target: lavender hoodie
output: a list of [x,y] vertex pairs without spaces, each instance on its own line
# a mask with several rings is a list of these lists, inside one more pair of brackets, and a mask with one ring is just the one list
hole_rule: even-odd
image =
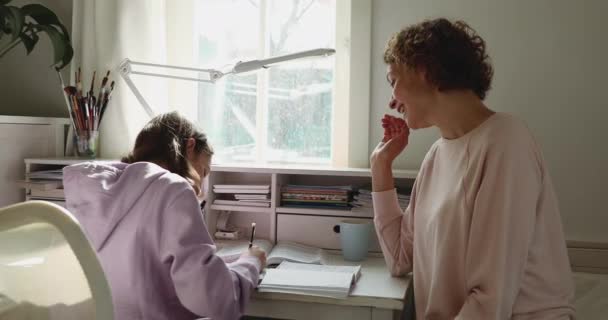
[[64,184],[67,206],[82,225],[89,240],[96,251],[111,289],[116,320],[191,319],[208,316],[215,320],[226,319],[238,319],[242,313],[253,289],[257,284],[261,265],[256,257],[243,257],[234,262],[227,264],[215,254],[216,248],[203,219],[195,193],[185,179],[154,164],[145,162],[126,164],[118,162],[88,162],[64,168]]

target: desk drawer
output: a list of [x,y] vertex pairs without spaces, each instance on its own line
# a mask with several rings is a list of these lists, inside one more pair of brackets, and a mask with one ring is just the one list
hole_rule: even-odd
[[[339,233],[334,232],[333,228],[343,220],[359,220],[373,222],[372,218],[353,218],[322,216],[317,216],[290,214],[277,214],[277,241],[291,241],[322,248],[327,249],[341,249]],[[370,251],[377,252],[381,251],[377,238],[375,230],[373,230],[371,240]]]

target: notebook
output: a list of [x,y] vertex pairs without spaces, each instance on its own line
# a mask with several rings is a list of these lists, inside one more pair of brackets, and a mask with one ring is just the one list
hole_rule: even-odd
[[261,282],[258,287],[259,292],[276,292],[327,297],[339,299],[343,299],[347,298],[353,285],[355,284],[360,274],[360,266],[345,266],[323,265],[296,263],[288,261],[284,261],[275,269],[266,269],[265,273]]

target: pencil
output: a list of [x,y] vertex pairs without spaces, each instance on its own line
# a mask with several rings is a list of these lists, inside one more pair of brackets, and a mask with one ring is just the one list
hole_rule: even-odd
[[250,240],[248,248],[252,248],[254,237],[256,224],[254,221],[252,224],[252,228]]

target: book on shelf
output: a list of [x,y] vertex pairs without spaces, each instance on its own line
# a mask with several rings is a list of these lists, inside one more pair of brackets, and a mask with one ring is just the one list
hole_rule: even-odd
[[281,188],[281,205],[287,207],[292,207],[316,209],[329,209],[350,210],[351,206],[349,204],[352,199],[353,190],[353,186],[321,186],[299,185],[286,185]]
[[351,194],[353,192],[346,190],[335,190],[313,189],[296,189],[284,188],[281,190],[281,194],[297,194],[308,195],[306,194],[315,195],[328,195],[343,196],[347,196]]
[[27,173],[27,178],[31,179],[42,180],[63,180],[63,170],[61,169],[58,169],[54,170],[47,170],[35,171]]
[[251,201],[237,200],[233,200],[215,199],[212,204],[223,205],[245,206],[266,207],[270,207],[270,201]]
[[30,192],[30,197],[41,198],[65,199],[64,189],[60,188],[45,190],[40,190],[32,188]]
[[283,187],[283,189],[292,190],[316,190],[337,191],[352,191],[353,189],[354,188],[350,185],[338,186],[325,186],[303,185],[294,185],[288,184]]
[[290,199],[313,200],[323,200],[344,201],[348,201],[348,196],[346,195],[342,195],[320,194],[310,194],[288,193],[282,193],[281,195],[283,199]]
[[[352,286],[359,279],[361,266],[331,265],[325,264],[327,254],[322,249],[291,242],[280,242],[273,246],[269,240],[258,239],[253,242],[267,253],[267,266],[278,266],[274,268],[267,268],[258,289],[263,292],[279,292],[320,296],[336,298],[346,298]],[[226,261],[235,261],[248,247],[248,241],[241,240],[234,241],[217,241],[219,249],[216,254]]]
[[281,205],[285,207],[308,208],[313,209],[348,210],[352,209],[348,203],[344,202],[336,202],[338,203],[323,201],[303,201],[297,200],[295,201],[283,199]]
[[[351,204],[353,208],[353,211],[369,210],[373,210],[373,206],[372,191],[368,189],[359,189],[353,197]],[[409,189],[405,188],[398,188],[397,191],[398,191],[397,196],[400,207],[404,210],[409,204],[410,198],[410,194],[404,194],[401,192],[405,192]]]
[[271,186],[267,185],[244,185],[224,184],[214,184],[213,187],[217,189],[248,189],[265,190],[269,190]]
[[215,188],[214,186],[213,191],[215,193],[220,193],[241,194],[266,194],[270,193],[270,189],[237,189],[219,188]]
[[269,195],[267,194],[235,194],[234,197],[237,200],[269,200]]
[[51,190],[61,188],[63,185],[61,180],[20,180],[16,183],[22,188],[27,188],[31,190]]
[[251,203],[265,203],[270,204],[271,201],[269,200],[258,200],[254,199],[250,200],[244,199],[246,200],[235,200],[241,203],[246,203],[244,204]]

